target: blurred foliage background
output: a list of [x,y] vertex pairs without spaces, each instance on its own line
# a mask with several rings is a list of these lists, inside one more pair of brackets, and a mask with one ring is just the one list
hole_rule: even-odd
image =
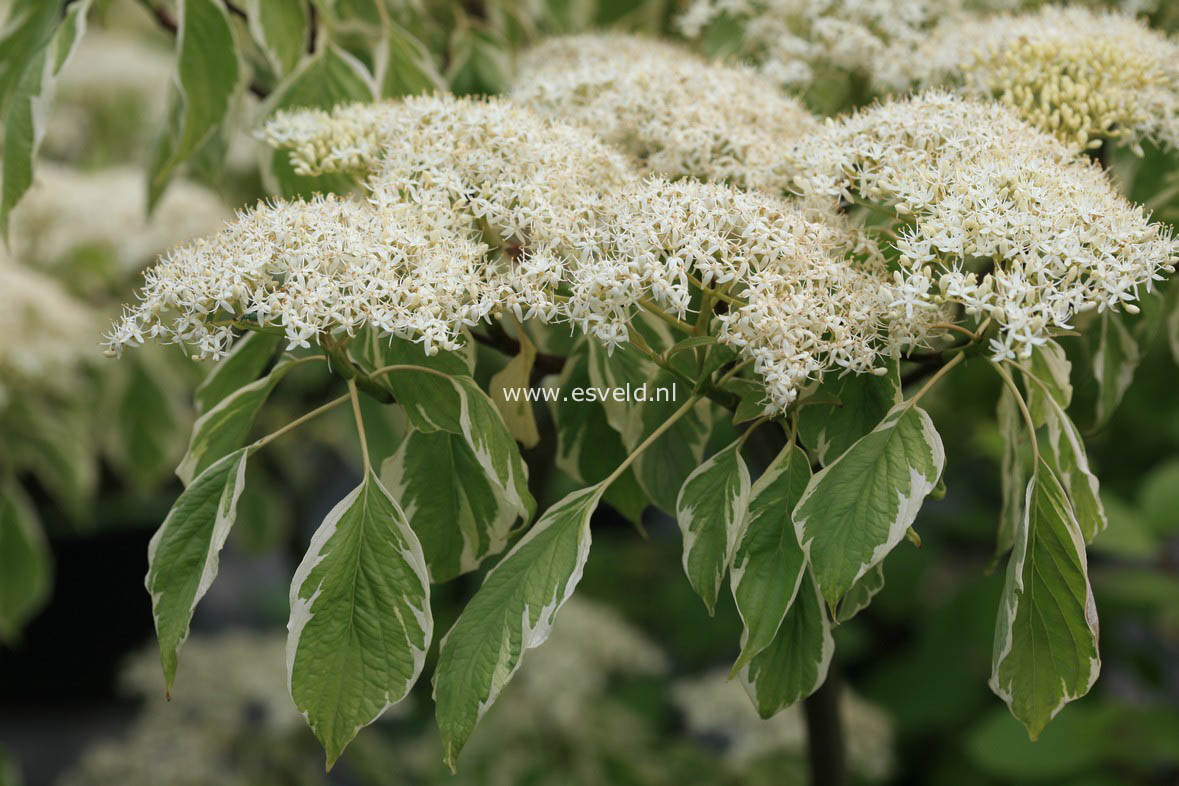
[[[97,348],[99,333],[153,257],[175,243],[206,233],[244,204],[299,187],[253,139],[250,120],[292,102],[329,104],[352,97],[348,81],[326,68],[295,86],[259,52],[246,48],[255,79],[237,111],[244,118],[194,159],[147,217],[147,167],[167,110],[175,47],[168,2],[97,1],[89,30],[57,89],[33,189],[14,213],[4,264],[26,267],[76,304],[92,325],[52,387],[0,384],[0,465],[9,496],[36,518],[45,534],[43,586],[0,645],[0,784],[485,784],[771,784],[806,782],[806,730],[799,707],[762,723],[728,672],[741,627],[730,599],[711,620],[681,574],[679,533],[673,521],[649,513],[647,540],[605,508],[595,520],[595,547],[576,601],[564,612],[551,641],[531,656],[464,753],[457,778],[442,768],[426,683],[358,740],[328,777],[320,752],[286,695],[283,646],[288,582],[313,528],[358,475],[347,413],[316,423],[315,439],[255,462],[217,582],[198,612],[173,702],[164,702],[143,581],[147,541],[181,488],[172,474],[194,417],[192,392],[206,372],[177,351],[146,349],[121,364],[105,363]],[[951,451],[944,500],[927,504],[917,522],[922,548],[904,544],[885,563],[886,586],[869,609],[835,631],[850,774],[856,783],[955,784],[1174,784],[1179,780],[1179,375],[1167,341],[1154,336],[1123,404],[1108,424],[1086,436],[1111,523],[1091,549],[1092,576],[1102,627],[1103,675],[1091,695],[1067,709],[1034,745],[987,687],[994,616],[1003,576],[991,566],[999,498],[1000,440],[992,417],[998,382],[978,364],[932,395],[928,406]],[[327,41],[381,78],[378,92],[391,96],[444,85],[458,93],[497,93],[508,85],[514,53],[545,35],[606,26],[673,36],[674,0],[387,0],[321,0],[309,6],[320,45]],[[1176,176],[1176,156],[1148,150],[1145,158],[1112,162],[1131,196]],[[832,76],[805,96],[815,111],[834,114],[866,99],[845,76]],[[435,588],[437,628],[446,631],[479,577]],[[301,410],[318,392],[294,372],[262,420]],[[570,489],[569,481],[553,471],[539,491],[542,507]],[[1152,23],[1167,30],[1179,25],[1179,4],[1164,2],[1153,10]],[[711,54],[733,48],[722,29],[700,43]],[[1156,207],[1159,218],[1179,222],[1179,198]],[[0,553],[0,585],[22,569]],[[394,440],[402,424],[384,422],[381,433]]]

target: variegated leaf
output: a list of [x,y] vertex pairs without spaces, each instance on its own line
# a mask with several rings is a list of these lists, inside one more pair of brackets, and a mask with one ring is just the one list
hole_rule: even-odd
[[1099,390],[1096,407],[1096,425],[1105,424],[1116,409],[1133,379],[1134,373],[1141,359],[1141,352],[1137,342],[1124,323],[1124,315],[1108,310],[1101,314],[1096,332],[1096,345],[1093,357],[1094,371]]
[[148,552],[149,569],[144,583],[150,595],[167,690],[170,692],[177,666],[179,651],[187,637],[193,612],[197,604],[207,591],[218,572],[219,555],[235,519],[238,500],[243,489],[248,450],[240,449],[216,461],[193,480],[177,499],[161,526],[150,541]]
[[241,387],[221,400],[195,422],[186,452],[176,470],[176,474],[186,485],[219,459],[243,446],[256,417],[275,388],[287,373],[302,361],[284,360],[276,365],[268,375]]
[[875,595],[879,593],[884,587],[884,579],[883,562],[876,564],[872,569],[858,579],[841,600],[833,616],[835,624],[842,624],[853,618],[870,604]]
[[[611,427],[602,403],[596,400],[577,402],[576,406],[563,405],[559,402],[550,402],[550,412],[557,433],[556,466],[579,483],[590,484],[599,482],[610,474],[627,456],[620,434]],[[605,492],[603,499],[631,522],[639,522],[647,503],[645,494],[638,485],[633,468],[629,468]],[[561,396],[572,395],[573,389],[586,390],[593,386],[589,374],[589,354],[588,339],[582,337],[569,352],[561,373],[555,384]]]
[[795,598],[769,646],[754,656],[741,674],[742,684],[761,717],[768,718],[808,696],[820,687],[826,678],[834,650],[831,628],[819,589],[810,570],[806,570]]
[[1026,369],[1026,373],[1034,378],[1027,380],[1027,405],[1036,425],[1043,425],[1048,415],[1046,411],[1049,405],[1044,400],[1050,397],[1059,407],[1067,409],[1072,399],[1072,386],[1070,381],[1071,365],[1066,356],[1063,348],[1055,341],[1050,340],[1035,348]]
[[1056,475],[1066,492],[1086,543],[1091,542],[1093,538],[1107,527],[1108,523],[1099,491],[1099,482],[1089,465],[1083,440],[1078,430],[1062,407],[1055,401],[1047,401],[1043,411],[1045,439],[1041,438],[1040,448],[1045,460]]
[[274,354],[282,340],[280,335],[251,332],[237,341],[229,354],[216,364],[194,393],[198,414],[206,413],[227,397],[242,387],[256,380]]
[[527,511],[524,517],[527,522],[535,511],[535,501],[528,489],[528,471],[517,444],[492,401],[471,377],[464,374],[451,374],[416,366],[396,370],[388,375],[390,385],[414,427],[423,432],[443,431],[463,437],[474,456],[507,505],[515,509]]
[[[602,400],[609,424],[620,434],[626,450],[632,450],[669,417],[689,393],[681,379],[660,369],[632,348],[623,346],[609,353],[595,342],[590,342],[589,375],[593,388],[605,394]],[[678,493],[689,474],[700,465],[709,432],[707,424],[708,403],[702,400],[691,412],[680,418],[639,456],[632,468],[640,486],[651,502],[669,514],[675,514]],[[637,390],[644,390],[645,401],[635,400]],[[664,400],[654,400],[661,389]]]
[[995,554],[1002,555],[1011,548],[1016,530],[1023,513],[1023,503],[1027,480],[1021,446],[1024,425],[1015,398],[1005,385],[1000,393],[997,409],[997,423],[1003,445],[1000,465],[1001,505]]
[[810,461],[804,452],[793,443],[784,448],[751,488],[746,519],[735,549],[730,582],[737,609],[744,625],[740,654],[732,670],[738,672],[771,643],[797,593],[804,572],[805,558],[797,540],[790,514],[811,477]]
[[[492,376],[488,384],[490,395],[513,436],[526,448],[533,447],[541,441],[531,403],[523,393],[531,388],[531,375],[536,356],[536,349],[524,331],[519,330],[520,351],[501,370]],[[509,390],[516,392],[510,399]]]
[[737,440],[711,457],[688,476],[679,493],[676,504],[676,517],[683,536],[683,565],[691,585],[703,600],[710,614],[714,613],[720,587],[733,556],[733,550],[748,507],[750,488],[750,476],[740,453],[741,441]]
[[232,24],[225,6],[215,0],[180,0],[177,9],[178,22],[176,75],[172,97],[172,118],[152,153],[149,165],[148,200],[149,210],[154,207],[178,167],[193,156],[217,131],[229,113],[244,72],[241,64]]
[[996,626],[990,688],[1007,703],[1014,716],[1024,724],[1033,740],[1066,703],[1087,694],[1100,670],[1097,614],[1089,581],[1083,537],[1064,490],[1047,463],[1040,460],[1029,483],[1025,501],[1025,513],[1015,537]]
[[908,402],[895,406],[875,428],[824,469],[813,476],[793,514],[796,532],[830,608],[837,608],[840,599],[900,541],[914,521],[922,503],[938,482],[944,465],[944,447],[927,413]]
[[507,501],[502,489],[492,482],[462,436],[440,431],[427,433],[411,429],[392,456],[383,464],[381,480],[399,502],[421,543],[432,581],[443,582],[475,569],[486,557],[503,551],[516,520],[530,516],[530,510]]
[[307,48],[310,31],[309,7],[304,3],[269,0],[248,0],[248,26],[251,34],[279,75],[284,75],[293,71]]
[[437,721],[442,738],[446,764],[454,770],[461,750],[481,718],[519,667],[525,651],[546,641],[557,613],[579,583],[591,544],[589,520],[603,493],[600,484],[571,493],[551,507],[487,576],[482,585],[442,641],[434,682]]
[[329,769],[355,735],[408,693],[422,671],[433,630],[427,569],[421,547],[400,508],[372,472],[331,510],[316,532],[291,584],[287,650],[288,684],[292,698],[325,749]]
[[12,8],[0,41],[0,49],[8,62],[0,63],[0,106],[4,107],[4,144],[0,150],[3,173],[0,184],[0,233],[7,242],[10,213],[33,183],[35,161],[46,130],[46,124],[57,80],[85,33],[91,0],[82,0],[61,11],[65,15],[51,35],[48,30],[58,15],[53,3],[45,2]]
[[898,364],[894,362],[889,365],[889,373],[882,376],[866,374],[827,375],[815,394],[818,400],[829,399],[834,403],[813,403],[798,410],[799,434],[804,442],[823,465],[829,464],[859,439],[872,430],[901,399],[901,389]]

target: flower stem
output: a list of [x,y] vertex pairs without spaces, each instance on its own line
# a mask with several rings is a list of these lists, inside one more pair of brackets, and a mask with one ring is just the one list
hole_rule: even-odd
[[363,460],[364,472],[366,479],[372,471],[371,461],[369,455],[365,430],[359,404],[359,400],[356,383],[354,379],[348,379],[349,396],[351,400],[353,412],[358,432],[362,455]]
[[601,482],[604,490],[623,474],[630,465],[656,440],[682,417],[687,414],[701,397],[700,393],[693,393],[684,404],[665,420],[632,451],[607,478]]
[[249,445],[247,449],[251,452],[258,450],[289,431],[330,410],[342,404],[349,399],[349,395],[344,395],[306,413],[273,432],[262,437]]
[[1014,398],[1022,415],[1029,434],[1033,455],[1037,464],[1040,459],[1034,422],[1023,397],[1010,374],[1000,363],[990,360],[991,364],[995,369]]

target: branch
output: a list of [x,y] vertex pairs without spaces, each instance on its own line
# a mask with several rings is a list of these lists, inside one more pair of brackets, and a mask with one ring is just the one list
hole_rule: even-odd
[[225,0],[225,6],[230,13],[237,16],[243,20],[248,22],[249,17],[246,12],[230,0]]
[[803,710],[808,736],[808,758],[810,769],[810,783],[814,786],[843,786],[847,781],[844,736],[840,707],[840,680],[836,665],[833,661],[823,685],[803,701]]
[[318,31],[318,14],[316,4],[309,0],[308,5],[308,34],[307,54],[314,54],[316,50],[316,46]]

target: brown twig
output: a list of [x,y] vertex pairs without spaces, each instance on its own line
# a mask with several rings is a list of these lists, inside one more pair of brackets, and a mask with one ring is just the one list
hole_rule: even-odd
[[249,18],[246,12],[230,0],[225,0],[225,4],[228,11],[232,14],[237,16],[247,22]]
[[307,50],[308,54],[314,54],[316,50],[317,37],[318,33],[318,15],[317,8],[314,2],[308,1],[308,37]]

